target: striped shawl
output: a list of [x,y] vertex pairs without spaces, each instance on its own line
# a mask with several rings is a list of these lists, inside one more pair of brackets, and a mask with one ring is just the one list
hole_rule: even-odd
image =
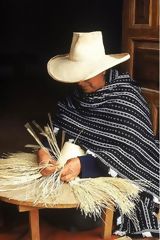
[[158,196],[158,161],[159,155],[158,148],[152,129],[149,110],[146,102],[140,92],[140,88],[136,86],[135,81],[131,79],[128,74],[119,75],[118,70],[111,70],[109,80],[107,84],[104,88],[99,90],[94,93],[82,93],[81,90],[76,89],[74,93],[63,101],[59,102],[56,117],[56,125],[62,128],[66,133],[69,138],[75,139],[83,128],[83,131],[76,142],[86,150],[89,150],[95,154],[101,167],[108,169],[109,167],[118,173],[119,176],[133,180],[149,181],[149,186],[147,187],[147,191],[156,196]]

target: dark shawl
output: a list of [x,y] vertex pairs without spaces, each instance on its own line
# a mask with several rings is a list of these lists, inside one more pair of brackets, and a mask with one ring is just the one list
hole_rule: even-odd
[[146,190],[154,195],[158,196],[158,190],[159,186],[158,181],[159,174],[158,169],[158,165],[159,153],[155,138],[153,134],[148,106],[134,80],[132,80],[128,74],[119,75],[118,71],[111,69],[108,84],[104,88],[99,90],[94,93],[87,94],[77,89],[72,95],[63,101],[58,103],[58,110],[56,116],[56,125],[64,129],[69,138],[75,139],[83,128],[83,131],[76,142],[85,149],[95,153],[104,169],[106,166],[111,168],[117,172],[119,176],[133,180],[148,180],[150,183]]

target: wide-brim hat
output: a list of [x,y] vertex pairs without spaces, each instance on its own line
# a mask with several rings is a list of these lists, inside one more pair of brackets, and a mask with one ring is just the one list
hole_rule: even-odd
[[73,35],[70,51],[68,54],[58,55],[50,59],[47,65],[47,69],[50,76],[54,79],[61,82],[71,83],[75,83],[81,81],[89,79],[108,69],[121,63],[129,59],[130,57],[129,53],[112,54],[106,55],[103,42],[102,33],[101,31],[94,31],[96,32],[82,33],[74,32]]

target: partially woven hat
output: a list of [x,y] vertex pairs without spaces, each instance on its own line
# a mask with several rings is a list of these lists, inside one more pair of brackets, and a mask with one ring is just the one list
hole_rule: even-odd
[[75,32],[73,33],[72,42],[69,54],[58,55],[50,59],[47,65],[48,72],[51,77],[56,80],[61,82],[72,83],[78,82],[80,81],[89,79],[108,69],[125,61],[129,59],[130,57],[129,53],[114,54],[106,55],[105,52],[102,35],[102,31],[96,31],[92,32],[83,33]]

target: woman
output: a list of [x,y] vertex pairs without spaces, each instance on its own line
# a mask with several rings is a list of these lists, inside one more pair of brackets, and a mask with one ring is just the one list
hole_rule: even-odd
[[[102,34],[99,30],[98,32],[82,33],[74,33],[69,54],[56,56],[48,62],[48,71],[51,77],[58,81],[72,83],[78,83],[74,93],[63,101],[58,103],[58,107],[56,112],[54,125],[59,128],[65,130],[67,139],[75,139],[81,131],[76,143],[86,151],[87,155],[70,159],[66,163],[62,172],[61,177],[61,181],[69,181],[73,179],[77,176],[83,177],[116,176],[133,180],[147,181],[148,185],[145,192],[141,193],[140,200],[137,204],[136,210],[138,225],[133,222],[125,216],[121,216],[117,209],[115,234],[122,235],[143,236],[147,237],[156,236],[158,233],[158,226],[157,219],[155,215],[158,192],[158,147],[152,129],[149,110],[146,102],[142,96],[139,87],[136,86],[136,82],[127,74],[120,75],[117,70],[112,70],[111,68],[129,59],[129,55],[124,53],[111,55],[106,55],[103,44]],[[42,148],[38,152],[38,163],[47,162],[53,163],[53,167],[47,167],[42,172],[43,175],[49,175],[55,171],[55,161]]]

